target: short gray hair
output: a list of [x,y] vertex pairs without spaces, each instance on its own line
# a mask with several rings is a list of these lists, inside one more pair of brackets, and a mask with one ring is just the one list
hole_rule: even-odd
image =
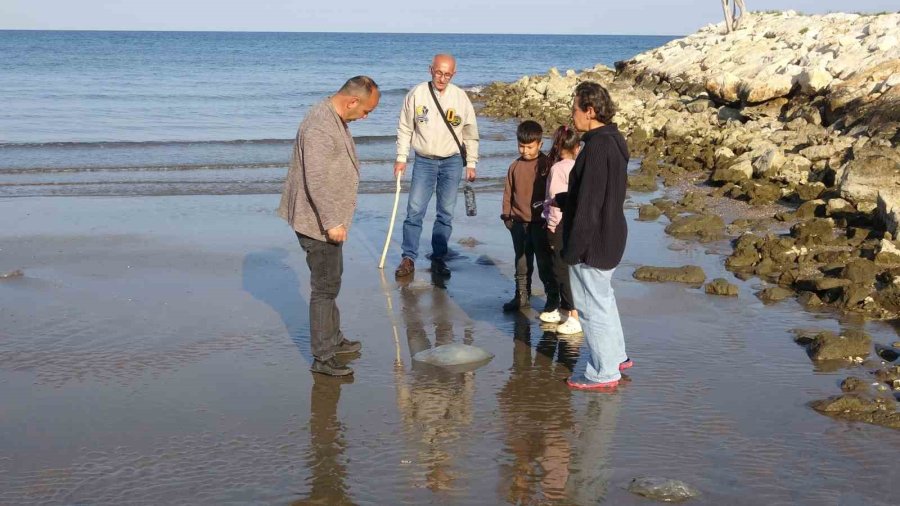
[[378,85],[371,77],[360,75],[351,78],[346,81],[343,86],[339,89],[338,94],[347,95],[363,98],[369,97],[373,91],[378,90]]

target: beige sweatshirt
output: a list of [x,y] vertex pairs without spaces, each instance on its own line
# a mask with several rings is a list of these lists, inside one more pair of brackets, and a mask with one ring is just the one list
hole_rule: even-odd
[[[416,86],[407,94],[401,112],[397,132],[397,162],[407,162],[411,146],[419,154],[429,157],[449,157],[459,153],[459,149],[444,121],[440,117],[428,87],[428,81]],[[461,88],[449,83],[442,94],[435,90],[441,105],[460,141],[465,145],[467,152],[466,166],[475,168],[478,160],[478,131],[474,109],[466,93]]]

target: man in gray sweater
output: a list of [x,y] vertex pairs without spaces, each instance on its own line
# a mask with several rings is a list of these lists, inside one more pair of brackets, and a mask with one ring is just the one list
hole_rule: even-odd
[[356,208],[359,177],[359,164],[354,141],[348,127],[349,122],[364,118],[379,105],[380,93],[377,85],[370,77],[359,76],[349,79],[337,93],[311,108],[300,125],[294,145],[291,162],[277,213],[291,225],[304,251],[310,271],[310,343],[314,361],[311,371],[334,376],[344,376],[354,373],[351,368],[335,360],[335,355],[359,352],[361,342],[346,339],[340,329],[340,315],[335,301],[340,289],[343,268],[342,249]]

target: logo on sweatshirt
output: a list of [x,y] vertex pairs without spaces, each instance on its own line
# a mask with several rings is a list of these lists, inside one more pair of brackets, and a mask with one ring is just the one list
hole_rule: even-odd
[[462,120],[460,116],[458,116],[455,110],[451,108],[446,111],[446,116],[447,120],[451,125],[455,127],[460,125]]
[[420,106],[416,106],[415,113],[415,121],[419,123],[428,123],[428,110],[427,106],[423,105],[418,105]]

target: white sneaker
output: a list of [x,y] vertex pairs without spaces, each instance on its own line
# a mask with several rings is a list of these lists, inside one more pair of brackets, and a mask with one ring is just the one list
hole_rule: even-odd
[[574,318],[569,318],[557,327],[556,332],[563,335],[569,335],[578,334],[582,332],[582,328],[578,319]]
[[543,322],[548,323],[559,323],[562,319],[562,318],[558,310],[555,310],[550,312],[542,312],[538,318]]

